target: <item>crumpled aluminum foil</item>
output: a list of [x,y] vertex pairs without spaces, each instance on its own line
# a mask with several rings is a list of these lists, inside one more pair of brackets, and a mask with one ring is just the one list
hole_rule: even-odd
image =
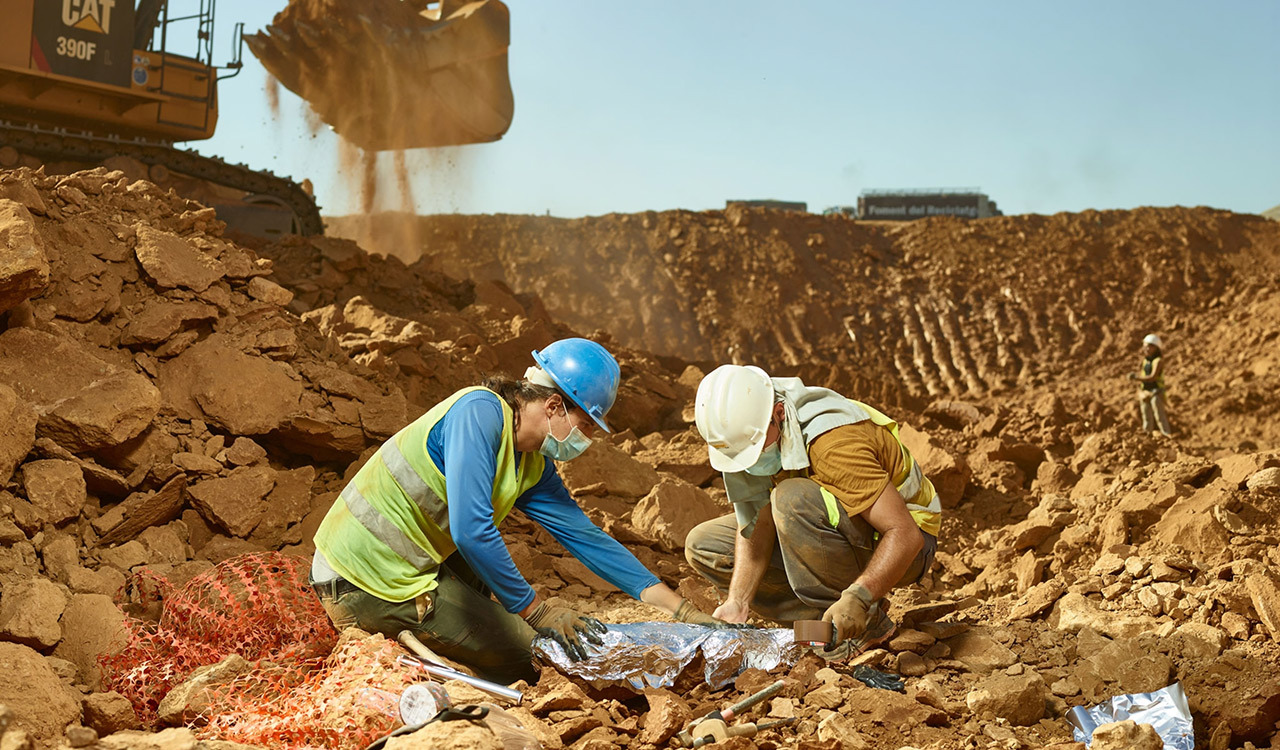
[[537,637],[533,642],[534,654],[567,675],[579,678],[598,688],[615,685],[629,687],[638,692],[647,687],[670,687],[700,653],[705,660],[704,678],[713,690],[725,686],[747,668],[758,668],[768,671],[781,666],[792,667],[805,649],[794,644],[792,629],[718,629],[702,625],[660,622],[644,622],[625,624],[608,624],[603,646],[588,645],[588,659],[572,662],[558,642],[546,637]]
[[1169,750],[1191,750],[1195,749],[1193,722],[1186,695],[1180,683],[1175,683],[1167,687],[1153,692],[1116,696],[1103,703],[1091,708],[1073,707],[1067,717],[1074,729],[1074,739],[1091,747],[1093,731],[1102,725],[1131,719],[1137,723],[1151,725]]

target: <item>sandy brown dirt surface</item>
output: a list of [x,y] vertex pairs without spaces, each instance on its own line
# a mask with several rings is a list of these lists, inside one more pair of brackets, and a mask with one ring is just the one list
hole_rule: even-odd
[[[504,282],[517,291],[538,294],[556,319],[584,330],[602,326],[621,344],[697,362],[750,362],[840,385],[879,402],[919,409],[938,398],[1020,398],[1032,389],[1048,387],[1068,400],[1080,383],[1090,404],[1106,394],[1130,396],[1110,380],[1133,368],[1140,337],[1155,329],[1167,337],[1174,399],[1248,398],[1243,392],[1274,382],[1276,362],[1267,324],[1223,337],[1223,325],[1239,329],[1244,316],[1274,316],[1277,271],[1280,264],[1280,223],[1208,209],[1158,209],[1001,217],[983,220],[937,219],[898,224],[753,209],[700,212],[673,211],[568,220],[530,216],[350,217],[330,220],[331,233],[370,240],[372,249],[410,259],[424,255],[446,274]],[[1269,430],[1273,405],[1250,428]]]
[[[905,677],[906,694],[874,690],[808,656],[787,673],[784,692],[745,718],[797,716],[797,725],[724,747],[1072,748],[1067,708],[1180,681],[1188,691],[1202,747],[1269,747],[1280,719],[1279,457],[1274,424],[1278,298],[1272,286],[1280,226],[1222,212],[1177,209],[884,226],[761,212],[619,216],[573,222],[511,217],[430,219],[442,234],[420,233],[437,253],[414,264],[368,255],[352,242],[323,237],[252,248],[228,242],[211,211],[104,169],[60,178],[22,170],[0,173],[0,641],[3,746],[224,747],[207,727],[135,736],[140,713],[104,685],[98,658],[124,648],[124,616],[112,602],[129,576],[144,570],[180,583],[237,554],[273,549],[309,555],[311,535],[345,480],[384,438],[446,394],[490,371],[523,372],[530,350],[575,331],[597,337],[618,354],[625,380],[614,420],[626,429],[561,468],[566,483],[589,515],[667,582],[707,609],[717,600],[684,563],[679,543],[690,526],[729,509],[691,421],[692,390],[715,360],[738,358],[848,389],[906,422],[905,440],[944,493],[946,511],[937,564],[925,583],[893,594],[900,634],[862,660]],[[758,689],[779,676],[747,671],[728,689],[655,690],[639,696],[585,690],[548,668],[516,715],[548,748],[668,747],[683,722]],[[513,558],[540,592],[617,623],[662,617],[600,581],[518,513],[503,528]],[[1137,363],[1133,343],[1151,326],[1168,332],[1176,438],[1138,435],[1126,371]],[[593,255],[591,278],[556,260],[554,248]],[[733,319],[735,302],[763,306]]]

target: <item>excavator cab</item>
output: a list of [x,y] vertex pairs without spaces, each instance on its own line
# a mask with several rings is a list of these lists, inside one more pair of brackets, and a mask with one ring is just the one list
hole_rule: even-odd
[[241,25],[236,26],[232,61],[221,66],[214,62],[214,1],[207,0],[0,0],[0,121],[0,167],[42,166],[55,175],[103,165],[137,179],[144,178],[215,208],[233,229],[268,238],[291,232],[310,234],[324,231],[318,209],[308,190],[290,179],[174,147],[174,143],[204,140],[213,136],[218,116],[218,82],[239,73]]
[[514,105],[507,64],[510,30],[509,10],[500,0],[464,2],[409,0],[292,0],[264,31],[244,38],[250,50],[279,82],[308,102],[313,110],[342,137],[367,151],[459,145],[495,141],[505,134],[512,121]]
[[[0,12],[7,20],[0,30],[0,116],[7,120],[38,123],[124,137],[142,137],[168,143],[211,138],[216,124],[218,67],[213,61],[213,3],[199,3],[187,12],[173,13],[167,0],[113,0],[0,0]],[[239,72],[239,54],[226,68]]]

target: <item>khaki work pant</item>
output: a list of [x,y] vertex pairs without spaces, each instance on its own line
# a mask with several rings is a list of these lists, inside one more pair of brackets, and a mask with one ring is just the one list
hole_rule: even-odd
[[1140,388],[1138,395],[1139,404],[1142,421],[1142,429],[1146,432],[1152,432],[1158,430],[1165,435],[1170,435],[1172,431],[1167,415],[1167,403],[1163,390],[1152,391]]
[[[877,541],[874,528],[861,517],[850,518],[841,506],[837,526],[831,527],[827,508],[818,484],[810,479],[794,478],[783,481],[775,488],[771,504],[760,512],[772,512],[777,530],[771,560],[750,606],[757,614],[780,621],[819,619],[864,570],[874,551]],[[686,557],[691,566],[724,593],[728,590],[733,570],[735,542],[738,532],[735,516],[730,514],[700,524],[691,531],[686,540]],[[897,585],[905,585],[919,581],[932,565],[936,549],[936,538],[922,531],[925,544]]]
[[508,612],[490,596],[487,588],[462,558],[455,552],[439,568],[437,588],[415,599],[400,603],[389,602],[349,585],[335,600],[326,593],[320,593],[321,604],[339,631],[352,626],[393,639],[403,630],[409,629],[429,648],[441,655],[471,667],[483,678],[507,685],[521,679],[535,682],[538,676],[532,665],[531,643],[536,633],[522,618]]

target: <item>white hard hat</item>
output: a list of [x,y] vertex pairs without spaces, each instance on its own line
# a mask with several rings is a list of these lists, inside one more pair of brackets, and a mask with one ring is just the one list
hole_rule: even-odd
[[1158,334],[1151,333],[1145,336],[1143,340],[1144,345],[1150,344],[1162,349],[1163,348],[1162,341]]
[[731,473],[744,471],[758,460],[764,445],[774,402],[774,391],[770,378],[762,369],[753,366],[723,365],[704,377],[698,388],[695,401],[695,422],[699,432],[708,445],[710,465],[717,470]]

